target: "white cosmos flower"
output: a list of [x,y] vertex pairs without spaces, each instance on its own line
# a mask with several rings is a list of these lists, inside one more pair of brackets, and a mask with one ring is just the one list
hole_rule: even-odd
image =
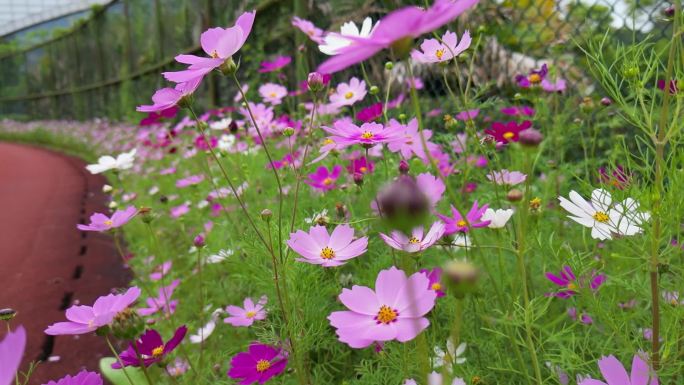
[[446,343],[447,350],[445,351],[439,346],[434,346],[434,355],[433,364],[435,368],[439,368],[447,364],[447,370],[451,373],[453,364],[461,365],[467,361],[464,355],[467,345],[465,342],[460,343],[457,348],[455,347],[452,340],[448,339]]
[[217,145],[218,148],[223,151],[228,151],[232,148],[236,141],[236,137],[235,136],[231,134],[232,135],[223,134],[220,138]]
[[571,214],[567,216],[586,227],[592,228],[591,237],[600,240],[612,239],[613,234],[629,236],[642,232],[641,225],[650,218],[650,214],[645,212],[638,212],[639,205],[633,198],[628,198],[619,203],[613,204],[610,193],[602,189],[595,189],[592,193],[591,202],[586,202],[576,191],[571,191],[569,195],[570,200],[559,196],[560,205]]
[[373,20],[369,17],[365,17],[360,30],[353,21],[345,22],[340,29],[340,33],[328,33],[324,38],[325,43],[320,45],[319,46],[319,50],[326,55],[337,55],[339,51],[353,43],[353,40],[345,38],[345,36],[349,36],[359,38],[368,38],[379,24],[379,22],[373,26]]
[[221,250],[216,253],[211,255],[207,257],[206,262],[210,264],[212,264],[219,263],[223,261],[234,254],[234,251],[231,249],[224,249],[226,250]]
[[210,123],[209,127],[213,130],[227,130],[232,122],[232,119],[227,117],[217,121]]
[[195,344],[200,343],[206,340],[213,332],[216,326],[216,320],[218,319],[219,315],[223,313],[223,309],[219,308],[212,313],[209,321],[203,327],[198,330],[196,334],[191,335],[189,338],[191,342]]
[[503,228],[509,220],[514,213],[514,209],[499,209],[495,210],[490,208],[488,208],[482,216],[480,221],[490,221],[488,227],[494,229],[499,228]]
[[126,170],[132,168],[135,159],[136,149],[120,154],[115,158],[112,156],[107,155],[99,158],[96,164],[87,165],[86,168],[92,174],[97,174],[112,170]]

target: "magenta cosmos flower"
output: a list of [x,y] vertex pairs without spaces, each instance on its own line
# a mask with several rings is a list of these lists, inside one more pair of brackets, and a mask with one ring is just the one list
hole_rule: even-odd
[[267,296],[262,296],[259,301],[255,304],[251,298],[245,298],[243,302],[243,308],[233,305],[226,306],[226,311],[231,317],[224,318],[224,322],[237,327],[245,327],[250,326],[257,320],[262,320],[266,318],[267,313],[264,307],[267,302]]
[[276,71],[286,66],[291,63],[292,59],[290,56],[278,56],[272,61],[265,61],[261,62],[259,72],[262,73],[267,73]]
[[250,34],[255,17],[255,11],[243,13],[237,20],[235,26],[228,28],[210,28],[201,34],[200,41],[203,50],[210,57],[201,57],[188,54],[176,55],[175,60],[180,63],[190,65],[186,70],[171,72],[164,72],[163,74],[166,79],[173,82],[180,83],[187,82],[196,79],[200,79],[213,70],[218,68],[231,58],[244,44]]
[[510,107],[505,107],[500,109],[500,112],[506,115],[511,116],[532,116],[535,114],[535,110],[531,107],[527,106],[512,106]]
[[382,270],[376,278],[375,291],[370,288],[356,285],[349,289],[344,289],[338,298],[349,310],[333,312],[328,317],[338,336],[340,341],[346,343],[353,348],[365,348],[377,341],[383,341],[397,340],[401,342],[405,342],[413,339],[423,330],[429,326],[429,321],[424,316],[435,306],[436,292],[428,288],[429,284],[428,278],[425,274],[418,272],[407,278],[405,273],[394,266],[387,270]]
[[485,177],[498,185],[506,185],[511,186],[519,184],[526,180],[527,175],[522,173],[518,171],[510,171],[506,169],[503,169],[499,171],[492,171]]
[[15,376],[20,364],[25,349],[27,337],[26,336],[26,331],[23,326],[18,326],[14,332],[8,331],[2,341],[0,341],[0,385],[10,385],[15,383]]
[[413,229],[410,237],[399,231],[392,231],[390,237],[380,232],[380,236],[386,244],[394,249],[411,253],[421,252],[434,244],[443,236],[445,228],[444,224],[441,222],[434,222],[427,234],[424,233],[424,227],[420,226]]
[[264,102],[270,103],[272,105],[279,105],[282,103],[282,99],[288,95],[287,88],[281,85],[273,83],[266,83],[259,87],[258,91]]
[[411,40],[441,27],[455,18],[468,9],[477,4],[478,0],[436,0],[432,6],[425,10],[415,6],[406,7],[392,12],[380,20],[370,36],[366,38],[349,36],[342,37],[352,41],[350,45],[339,50],[337,55],[327,60],[318,67],[317,71],[323,73],[333,73],[365,60],[371,57],[382,50],[395,46],[399,46],[407,51]]
[[543,64],[540,70],[535,69],[530,71],[528,75],[516,75],[515,79],[518,85],[523,88],[528,88],[539,85],[546,77],[548,74],[548,68],[546,64]]
[[68,375],[57,381],[50,381],[43,385],[103,385],[103,380],[99,373],[91,372],[84,370],[74,376]]
[[337,120],[332,127],[322,126],[321,128],[332,135],[330,139],[335,143],[338,148],[343,148],[355,144],[360,144],[368,148],[372,147],[378,144],[387,143],[396,140],[400,138],[401,132],[397,132],[389,128],[385,128],[382,124],[369,122],[363,123],[360,127],[346,120]]
[[152,97],[153,105],[141,105],[136,108],[137,111],[142,112],[151,112],[167,111],[177,106],[183,98],[187,97],[195,92],[201,82],[201,78],[196,78],[185,82],[179,83],[173,88],[168,87],[157,90]]
[[526,120],[519,124],[515,121],[511,121],[506,123],[500,122],[493,122],[490,129],[485,130],[485,132],[495,138],[498,143],[518,142],[520,132],[530,128],[533,122]]
[[255,343],[249,346],[248,351],[239,353],[231,359],[231,366],[227,374],[231,379],[241,379],[239,385],[249,385],[257,382],[261,385],[284,371],[288,361],[286,353],[281,349],[277,349],[268,345]]
[[160,311],[168,315],[174,313],[178,304],[178,300],[171,300],[174,291],[181,282],[178,280],[174,280],[169,286],[159,288],[157,297],[153,297],[147,298],[146,302],[148,307],[138,309],[138,314],[144,316],[148,316]]
[[437,297],[441,297],[445,296],[445,292],[443,290],[443,285],[441,284],[442,268],[435,268],[431,270],[425,269],[421,269],[420,272],[426,275],[429,281],[428,284],[428,288],[435,291]]
[[449,61],[467,49],[470,45],[472,40],[468,31],[466,30],[462,36],[461,40],[459,43],[456,33],[448,31],[442,36],[441,42],[436,39],[425,39],[420,46],[422,51],[417,50],[413,50],[411,54],[412,58],[417,61],[423,63],[436,63]]
[[[173,336],[166,344],[159,333],[153,329],[148,330],[138,339],[130,344],[126,350],[119,355],[124,367],[131,366],[138,367],[142,364],[147,367],[162,360],[181,343],[187,332],[187,328],[184,324],[176,330]],[[115,369],[122,369],[121,364],[117,361],[110,366]]]
[[356,114],[356,119],[362,122],[370,122],[375,120],[382,116],[383,112],[383,104],[380,102],[378,102],[362,109]]
[[364,156],[362,156],[357,158],[351,159],[349,165],[347,166],[347,170],[350,174],[354,175],[359,174],[363,175],[373,173],[374,169],[374,163],[368,159]]
[[92,231],[101,232],[106,231],[123,226],[127,223],[137,214],[138,210],[134,206],[130,206],[123,210],[117,210],[112,214],[111,218],[101,213],[95,213],[90,218],[90,225],[77,224],[77,228],[82,231]]
[[330,103],[337,106],[350,106],[363,99],[367,94],[365,81],[359,79],[353,76],[347,84],[343,82],[337,85],[336,90],[337,91],[330,96]]
[[318,44],[324,44],[324,31],[316,26],[308,20],[294,16],[291,22],[293,26],[297,28],[302,32],[306,34],[311,40]]
[[301,230],[290,234],[290,238],[287,242],[288,246],[305,258],[297,258],[297,261],[320,265],[324,267],[331,267],[343,265],[348,260],[367,252],[368,238],[364,237],[354,240],[354,229],[345,223],[337,226],[330,235],[324,226],[315,226],[310,229],[309,234]]
[[320,190],[324,191],[328,191],[337,188],[336,182],[340,175],[342,170],[342,166],[336,164],[330,172],[326,167],[322,166],[317,169],[316,172],[308,175],[309,179],[305,182],[314,188]]
[[491,222],[480,220],[489,206],[486,204],[479,208],[476,200],[465,217],[451,204],[452,216],[454,217],[450,217],[440,214],[436,214],[445,224],[445,234],[448,235],[458,232],[467,232],[472,228],[479,228],[488,226]]
[[645,361],[640,356],[640,354],[635,354],[632,363],[631,374],[629,377],[623,365],[619,362],[615,356],[602,357],[598,362],[599,368],[606,382],[590,378],[582,380],[578,385],[658,385],[658,379],[656,375]]
[[577,294],[579,289],[584,287],[588,287],[593,291],[597,291],[606,280],[606,276],[603,274],[597,274],[593,271],[588,276],[577,279],[570,266],[564,266],[559,275],[547,272],[545,275],[551,282],[563,288],[561,291],[553,293],[547,293],[546,296],[554,296],[560,298],[568,298]]
[[137,300],[140,295],[141,291],[138,287],[131,287],[123,294],[116,295],[112,294],[100,297],[94,302],[93,306],[75,305],[66,310],[65,315],[69,321],[56,323],[48,327],[44,332],[49,335],[74,335],[83,334],[96,331],[99,328],[111,324],[119,314],[128,308],[131,304]]
[[[404,159],[410,160],[414,155],[425,162],[427,162],[428,158],[425,151],[426,146],[429,150],[437,145],[427,141],[432,137],[432,130],[422,130],[422,139],[420,135],[417,118],[413,118],[408,124],[404,125],[394,119],[390,120],[387,129],[393,132],[397,133],[397,139],[392,141],[388,145],[388,149],[392,152],[399,152]],[[423,138],[425,141],[425,146],[423,144]]]

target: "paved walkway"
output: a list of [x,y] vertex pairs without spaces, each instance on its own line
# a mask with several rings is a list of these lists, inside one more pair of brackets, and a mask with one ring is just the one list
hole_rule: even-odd
[[21,370],[26,370],[30,361],[45,360],[49,357],[59,356],[59,361],[40,363],[29,384],[42,384],[51,379],[57,380],[66,374],[74,374],[82,368],[96,370],[99,359],[109,351],[101,339],[92,335],[51,337],[44,334],[44,329],[51,323],[64,320],[64,309],[78,302],[90,305],[98,296],[108,294],[112,288],[125,286],[128,278],[110,238],[99,233],[82,233],[76,229],[76,223],[85,223],[94,211],[104,212],[105,196],[100,192],[105,178],[91,175],[85,170],[83,161],[51,151],[25,145],[0,143],[0,308],[11,307],[19,312],[12,326],[23,324],[28,333],[28,344]]

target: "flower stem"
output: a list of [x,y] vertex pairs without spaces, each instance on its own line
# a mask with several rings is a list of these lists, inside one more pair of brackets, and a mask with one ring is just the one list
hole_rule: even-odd
[[122,370],[130,385],[135,385],[127,372],[122,360],[121,359],[118,353],[114,347],[113,346],[110,340],[108,335],[106,335],[105,338],[107,344],[111,351],[114,355]]

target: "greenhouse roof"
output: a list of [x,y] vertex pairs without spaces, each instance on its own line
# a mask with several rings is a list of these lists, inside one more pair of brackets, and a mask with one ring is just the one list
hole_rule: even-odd
[[91,6],[97,4],[107,4],[113,0],[0,0],[0,37],[19,30],[57,18],[87,9]]

